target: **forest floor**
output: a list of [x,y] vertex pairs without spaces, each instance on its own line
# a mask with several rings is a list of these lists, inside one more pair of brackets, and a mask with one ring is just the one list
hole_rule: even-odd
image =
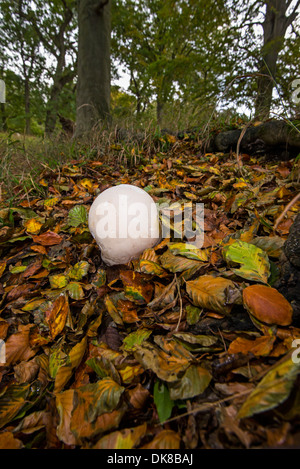
[[[213,449],[274,448],[300,447],[300,410],[299,365],[300,322],[287,301],[274,295],[273,285],[279,279],[283,246],[300,206],[299,201],[284,211],[299,190],[299,161],[265,161],[243,153],[237,161],[236,153],[202,154],[197,141],[166,136],[151,154],[132,149],[125,158],[118,143],[110,142],[116,158],[74,158],[56,168],[46,167],[27,191],[19,185],[11,189],[2,183],[0,210],[0,448]],[[126,265],[108,267],[102,262],[100,252],[88,229],[88,211],[97,194],[107,188],[120,183],[132,184],[145,189],[158,204],[179,202],[177,210],[184,204],[204,203],[204,244],[200,249],[175,236],[178,225],[174,222],[171,236]]]

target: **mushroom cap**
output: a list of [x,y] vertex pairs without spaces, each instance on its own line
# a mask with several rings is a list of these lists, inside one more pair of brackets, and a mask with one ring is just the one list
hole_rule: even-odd
[[101,250],[102,259],[107,265],[124,264],[133,259],[137,259],[142,252],[148,248],[152,248],[160,239],[160,228],[158,211],[155,203],[152,198],[147,192],[140,188],[129,184],[122,184],[105,190],[94,200],[89,212],[89,229]]

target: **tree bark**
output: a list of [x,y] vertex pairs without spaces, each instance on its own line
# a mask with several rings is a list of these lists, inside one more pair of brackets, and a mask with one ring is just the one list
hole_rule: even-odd
[[262,51],[262,56],[259,71],[261,75],[258,78],[257,84],[258,88],[255,107],[255,114],[258,119],[263,120],[269,118],[272,101],[272,96],[276,78],[276,68],[278,56],[283,46],[285,34],[288,27],[294,20],[296,16],[296,8],[287,18],[286,13],[290,3],[285,0],[266,0],[265,3],[267,8],[263,25],[263,31],[264,35]]
[[108,124],[110,120],[110,57],[111,13],[111,4],[110,0],[79,0],[78,13],[79,35],[78,58],[77,110],[76,121],[75,138],[80,137],[92,131],[99,122]]
[[30,106],[30,87],[29,78],[25,76],[24,91],[25,111],[25,131],[26,135],[29,135],[31,132],[31,125]]

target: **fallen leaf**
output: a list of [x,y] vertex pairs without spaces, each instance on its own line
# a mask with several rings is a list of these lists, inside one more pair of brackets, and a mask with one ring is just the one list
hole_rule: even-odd
[[46,322],[49,324],[50,334],[53,339],[62,332],[65,326],[68,315],[70,314],[68,298],[66,294],[60,294],[54,302],[50,310],[46,311],[45,316]]
[[224,314],[229,314],[233,306],[233,303],[229,304],[229,299],[231,292],[229,290],[236,291],[237,289],[234,283],[230,280],[220,277],[214,277],[211,275],[205,275],[194,280],[186,282],[186,290],[194,305],[203,308]]
[[140,442],[141,438],[145,435],[147,428],[147,424],[145,423],[141,425],[133,428],[128,428],[118,431],[114,432],[103,437],[93,446],[93,449],[119,449],[117,450],[131,449],[137,446]]
[[63,239],[61,236],[54,232],[49,231],[40,235],[32,235],[32,238],[34,242],[43,246],[52,246],[57,245],[61,243]]
[[287,399],[292,389],[300,370],[300,363],[295,363],[290,354],[286,358],[270,370],[266,375],[258,384],[254,390],[246,400],[238,412],[238,418],[243,418],[272,409],[280,404]]
[[260,321],[269,324],[275,324],[285,326],[291,324],[293,311],[291,304],[286,300],[284,296],[275,289],[267,286],[257,284],[246,287],[243,291],[243,297],[244,305],[251,315],[252,315]]
[[142,449],[163,450],[178,450],[180,447],[180,442],[181,440],[179,434],[171,430],[163,430],[158,434],[157,434],[151,442],[141,447]]

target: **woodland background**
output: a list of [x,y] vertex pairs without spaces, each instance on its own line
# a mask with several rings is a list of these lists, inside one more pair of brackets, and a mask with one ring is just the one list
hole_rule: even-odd
[[[294,0],[219,0],[215,1],[189,0],[115,0],[108,2],[80,1],[82,11],[104,3],[103,10],[109,10],[101,24],[111,30],[111,43],[86,44],[86,50],[93,48],[95,61],[100,52],[100,65],[105,69],[105,62],[109,61],[109,76],[104,77],[99,88],[106,86],[109,91],[109,110],[114,125],[156,129],[166,127],[174,131],[202,125],[210,120],[212,115],[222,123],[229,125],[240,117],[247,120],[256,116],[259,120],[273,116],[296,117],[299,110],[296,79],[300,76],[299,45],[299,2]],[[0,12],[0,78],[6,82],[6,103],[0,105],[0,129],[39,136],[48,135],[58,131],[65,119],[76,120],[76,91],[78,71],[78,23],[82,14],[77,11],[77,2],[73,0],[54,0],[47,2],[36,0],[1,1]],[[111,78],[112,87],[103,83]]]
[[[300,294],[300,193],[300,158],[299,103],[300,99],[299,22],[300,0],[78,0],[2,0],[0,6],[0,81],[6,85],[6,98],[0,109],[0,448],[24,448],[187,449],[299,448],[300,444]],[[136,185],[148,192],[156,203],[174,207],[170,237],[124,266],[106,266],[88,228],[89,208],[99,193],[119,183]],[[191,204],[204,203],[204,245],[198,249],[175,235],[182,226],[182,204]]]

